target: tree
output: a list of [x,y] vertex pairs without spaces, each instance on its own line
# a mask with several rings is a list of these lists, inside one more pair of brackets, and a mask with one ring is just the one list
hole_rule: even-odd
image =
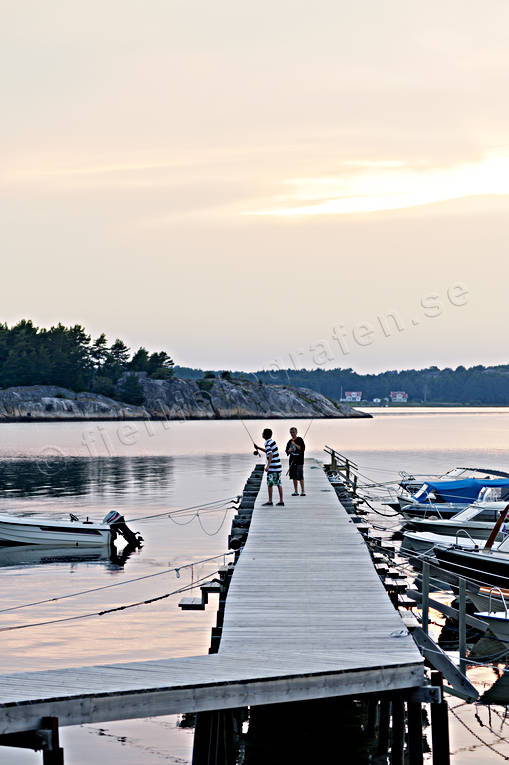
[[150,365],[149,360],[149,356],[148,352],[144,347],[140,347],[133,356],[131,360],[128,365],[132,371],[149,372]]
[[162,351],[162,352],[151,354],[149,358],[149,367],[148,371],[150,376],[155,379],[168,379],[173,376],[173,369],[174,363],[170,356],[166,352]]
[[139,380],[137,375],[129,372],[123,379],[121,383],[117,389],[117,393],[121,400],[134,405],[141,405],[144,401],[144,390],[142,385]]
[[[149,355],[145,348],[139,348],[131,360],[129,347],[118,337],[110,348],[104,332],[92,342],[82,324],[67,327],[60,323],[48,329],[39,329],[28,319],[24,319],[11,327],[0,323],[0,387],[36,385],[57,385],[78,391],[89,390],[109,396],[114,396],[116,383],[127,371],[136,372],[144,371],[156,378],[167,379],[173,375],[174,362],[165,351]],[[132,395],[135,387],[131,380]]]
[[129,361],[129,349],[122,340],[117,338],[110,348],[109,353],[112,360],[117,364],[121,366],[126,366]]
[[108,342],[105,334],[103,332],[94,342],[90,354],[93,366],[96,370],[100,370],[104,365],[108,357],[108,351],[107,346]]

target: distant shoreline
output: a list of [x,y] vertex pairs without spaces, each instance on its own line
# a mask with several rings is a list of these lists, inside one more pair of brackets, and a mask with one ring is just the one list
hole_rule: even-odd
[[0,422],[138,421],[143,420],[195,421],[250,419],[323,419],[370,418],[370,414],[336,402],[314,391],[283,386],[261,385],[243,381],[234,383],[223,379],[205,379],[197,383],[174,378],[164,381],[140,375],[138,379],[140,390],[134,404],[89,392],[77,392],[57,386],[21,386],[0,390]]
[[180,417],[150,416],[104,417],[20,417],[0,417],[0,424],[27,423],[39,423],[99,422],[156,422],[160,421],[177,422],[184,422],[191,421],[196,422],[243,421],[292,420],[339,420],[352,419],[359,420],[368,419],[355,414],[349,415],[328,416],[294,415],[289,414],[281,415],[244,415],[240,417],[202,417],[196,416]]
[[431,408],[442,408],[446,409],[451,408],[496,408],[500,409],[505,408],[509,409],[509,404],[501,404],[465,403],[397,403],[393,403],[386,406],[370,403],[362,403],[358,402],[357,407],[361,409],[367,408],[372,409],[398,409],[403,410],[409,408],[420,408],[424,409]]

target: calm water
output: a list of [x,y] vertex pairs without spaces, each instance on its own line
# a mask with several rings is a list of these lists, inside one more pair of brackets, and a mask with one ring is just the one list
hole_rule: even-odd
[[[136,521],[142,517],[232,496],[239,493],[255,461],[247,434],[238,421],[225,422],[4,424],[0,428],[0,512],[26,513],[65,518],[69,512],[99,520],[111,509],[118,509],[144,537],[146,546],[123,561],[92,555],[85,559],[59,559],[51,552],[40,557],[26,550],[0,553],[0,609],[126,580],[194,562],[194,567],[183,569],[179,578],[173,573],[53,603],[2,613],[2,626],[25,624],[79,615],[141,600],[172,591],[214,571],[218,563],[199,563],[204,558],[225,552],[232,510],[201,511],[198,519],[193,511],[165,518]],[[505,409],[407,409],[368,410],[376,415],[373,420],[313,421],[306,439],[310,455],[319,457],[325,443],[358,461],[362,473],[379,482],[392,481],[400,471],[438,473],[457,465],[509,469],[509,411]],[[182,612],[177,608],[180,596],[114,614],[2,633],[2,672],[207,653],[216,604],[202,612]],[[192,744],[192,732],[176,728],[176,717],[63,729],[67,760],[75,765],[86,765],[92,756],[103,762],[148,765],[161,762],[189,762]],[[456,726],[452,738],[456,764],[490,762],[487,750],[472,739],[462,726]],[[2,762],[38,763],[41,755],[8,749],[2,751]],[[276,439],[283,445],[291,422],[277,421],[273,424]],[[259,443],[263,422],[251,421],[246,424]],[[310,422],[297,422],[302,435]],[[480,734],[500,747],[484,730]]]

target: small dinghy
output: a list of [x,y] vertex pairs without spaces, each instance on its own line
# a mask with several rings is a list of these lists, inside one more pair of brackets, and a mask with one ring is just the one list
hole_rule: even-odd
[[100,547],[112,545],[117,535],[121,535],[131,545],[141,546],[142,538],[130,530],[126,524],[124,517],[115,511],[110,511],[101,523],[94,522],[87,520],[81,521],[71,513],[69,520],[57,520],[39,517],[22,517],[4,514],[0,516],[0,545],[37,545],[75,547]]

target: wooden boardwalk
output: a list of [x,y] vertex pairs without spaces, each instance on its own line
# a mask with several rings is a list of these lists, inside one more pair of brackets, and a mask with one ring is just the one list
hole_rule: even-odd
[[42,717],[58,716],[60,725],[66,725],[283,702],[411,688],[423,684],[423,658],[402,623],[374,569],[365,542],[339,502],[323,471],[313,462],[306,468],[307,498],[287,496],[285,508],[264,508],[266,490],[263,485],[255,507],[247,542],[234,571],[226,603],[220,650],[216,655],[13,674],[0,676],[0,734],[37,729]]

